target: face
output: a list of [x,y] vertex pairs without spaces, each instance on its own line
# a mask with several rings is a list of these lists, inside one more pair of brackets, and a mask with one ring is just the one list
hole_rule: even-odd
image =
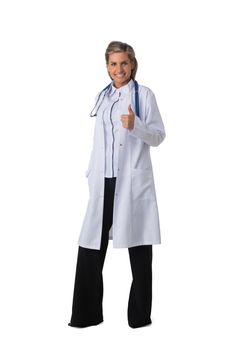
[[128,56],[128,53],[122,52],[118,52],[120,53],[113,53],[109,55],[109,60],[107,64],[107,68],[108,72],[114,83],[114,86],[118,88],[128,83],[131,77],[131,73],[134,66]]

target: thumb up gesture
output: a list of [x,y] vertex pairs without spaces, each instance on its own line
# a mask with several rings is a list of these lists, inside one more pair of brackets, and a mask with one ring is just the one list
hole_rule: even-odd
[[134,123],[135,115],[131,107],[131,105],[129,105],[128,108],[128,114],[125,114],[121,116],[121,118],[122,126],[127,129],[133,129],[134,127]]

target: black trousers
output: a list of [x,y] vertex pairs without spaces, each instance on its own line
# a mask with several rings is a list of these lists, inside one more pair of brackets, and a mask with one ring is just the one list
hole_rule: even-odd
[[[116,178],[105,178],[104,206],[101,245],[100,250],[90,249],[79,246],[74,287],[72,311],[71,321],[68,326],[77,327],[86,327],[96,325],[103,321],[103,312],[102,308],[103,294],[103,279],[102,272],[109,240],[109,230],[112,225],[115,186]],[[151,318],[150,318],[152,302],[152,245],[143,245],[134,247],[128,248],[131,267],[133,280],[131,286],[128,303],[128,323],[130,327],[135,328],[141,327],[151,323]]]

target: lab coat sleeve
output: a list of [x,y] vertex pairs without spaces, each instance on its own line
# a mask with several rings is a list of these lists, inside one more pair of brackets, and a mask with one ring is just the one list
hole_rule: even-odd
[[148,89],[146,95],[144,96],[145,100],[142,104],[142,115],[139,119],[135,114],[134,127],[132,130],[129,130],[129,133],[131,136],[139,138],[147,144],[151,146],[157,146],[164,140],[165,136],[165,131],[162,119],[159,111],[154,93]]

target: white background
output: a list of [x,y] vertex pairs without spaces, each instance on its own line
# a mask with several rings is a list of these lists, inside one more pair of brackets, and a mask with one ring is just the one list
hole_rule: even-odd
[[[137,349],[232,349],[233,300],[232,271],[233,262],[232,247],[232,201],[233,196],[232,179],[232,92],[233,88],[232,19],[231,1],[145,0],[141,2],[121,0],[114,2],[103,0],[95,1],[10,0],[1,2],[0,9],[0,94],[1,121],[0,130],[0,204],[1,226],[0,263],[1,269],[0,308],[2,349],[116,349],[130,347]],[[110,242],[104,270],[104,324],[80,330],[69,326],[79,232],[87,204],[88,190],[85,174],[91,145],[94,122],[89,116],[97,92],[110,82],[105,69],[104,51],[111,40],[126,41],[134,47],[139,63],[137,80],[154,91],[166,129],[167,137],[162,145],[151,150],[161,223],[162,245],[154,246],[152,326],[134,330],[127,326],[127,305],[131,276],[127,249],[113,249]]]

